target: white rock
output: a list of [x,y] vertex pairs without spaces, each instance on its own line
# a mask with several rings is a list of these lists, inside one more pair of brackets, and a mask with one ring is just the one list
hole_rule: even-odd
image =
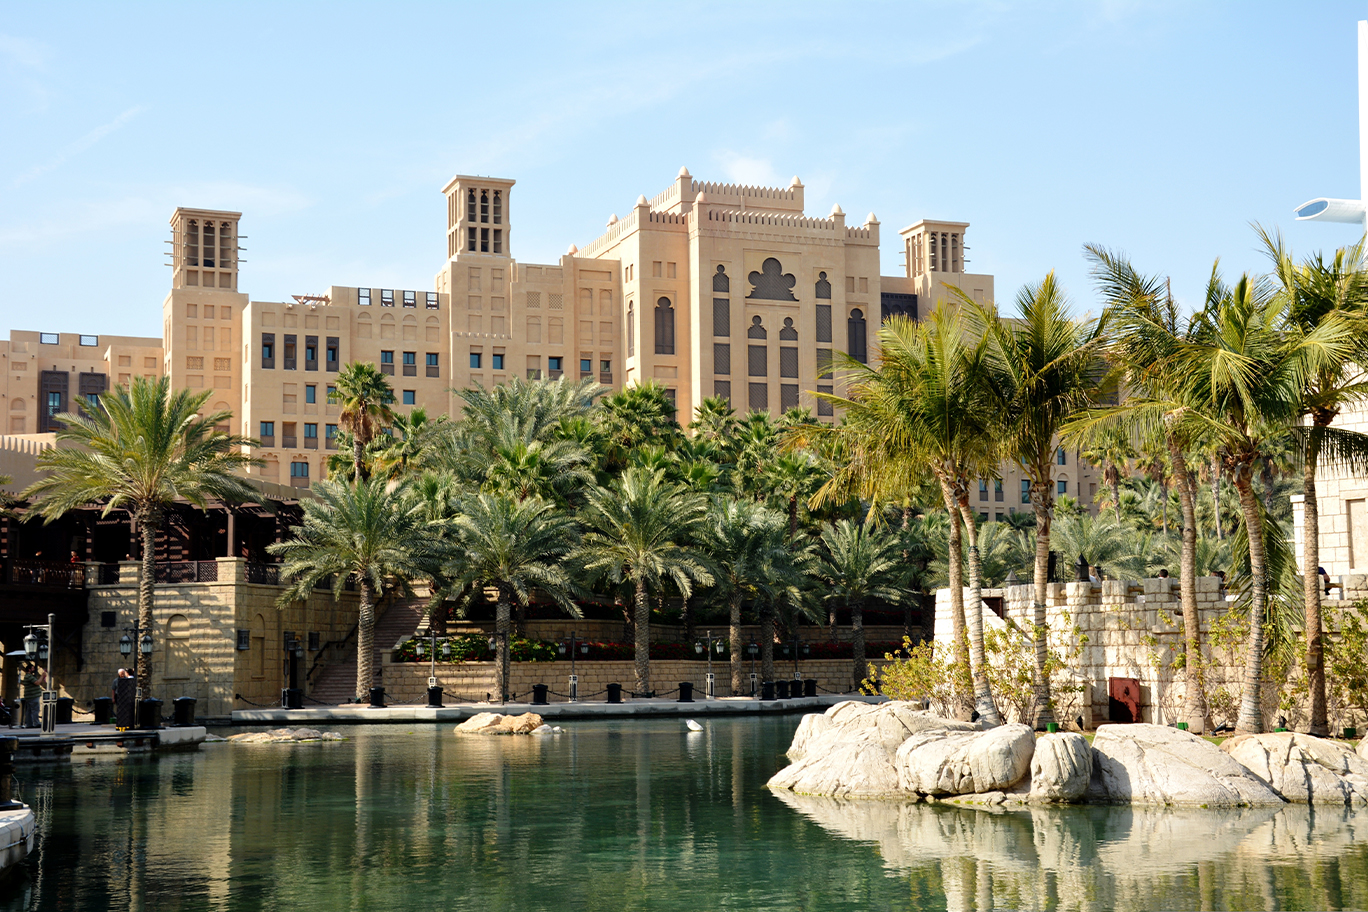
[[1356,752],[1358,756],[1368,761],[1368,736],[1359,741]]
[[564,729],[559,726],[553,726],[553,732],[557,734],[563,733]]
[[1034,802],[1071,802],[1080,799],[1086,791],[1092,774],[1093,754],[1092,748],[1080,733],[1049,733],[1037,739],[1031,763],[1031,780],[1030,799]]
[[1296,803],[1350,805],[1368,805],[1368,760],[1355,753],[1344,743],[1297,733],[1288,732],[1237,736],[1225,741],[1220,748],[1267,784],[1285,800]]
[[547,724],[542,724],[530,732],[530,734],[537,735],[548,735],[553,733],[553,728]]
[[871,704],[858,701],[844,701],[833,706],[821,715],[807,715],[801,721],[788,752],[790,760],[798,760],[815,749],[824,749],[831,741],[843,738],[857,731],[870,730],[892,752],[913,733],[935,730],[981,731],[979,725],[946,719],[920,709],[914,703],[899,701]]
[[957,795],[1009,790],[1029,773],[1036,737],[1028,726],[1014,723],[981,732],[945,731],[925,731],[912,735],[896,750],[895,763],[900,789],[923,795]]
[[345,740],[343,736],[334,732],[328,732],[322,734],[321,740],[328,741],[341,741]]
[[501,729],[505,718],[502,714],[486,712],[482,712],[473,716],[456,726],[455,730],[457,734],[472,733],[488,733],[497,731]]
[[322,733],[316,729],[304,728],[300,728],[290,733],[290,740],[296,741],[313,740],[322,740]]
[[871,730],[858,730],[838,740],[828,742],[821,751],[813,751],[774,775],[766,785],[773,789],[784,789],[807,795],[866,798],[891,796],[899,794],[898,779],[893,760],[893,751]]
[[1123,725],[1102,725],[1093,740],[1094,768],[1086,797],[1094,802],[1221,807],[1278,805],[1282,799],[1252,773],[1213,744],[1189,732],[1153,724],[1140,723]]

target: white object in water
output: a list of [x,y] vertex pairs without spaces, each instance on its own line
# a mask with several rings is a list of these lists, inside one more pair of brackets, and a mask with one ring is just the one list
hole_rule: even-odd
[[694,720],[690,719],[686,721],[686,726],[689,731],[696,732],[703,731],[703,726]]

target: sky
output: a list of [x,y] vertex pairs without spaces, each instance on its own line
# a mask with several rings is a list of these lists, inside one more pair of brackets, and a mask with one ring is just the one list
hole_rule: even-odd
[[934,0],[880,3],[373,3],[94,4],[4,1],[0,36],[0,333],[11,329],[160,336],[169,217],[176,205],[242,211],[242,290],[258,300],[279,300],[336,285],[430,289],[445,254],[444,184],[458,172],[517,179],[510,199],[511,253],[522,262],[554,263],[571,243],[584,247],[642,194],[652,197],[686,165],[697,179],[781,186],[801,177],[809,215],[824,216],[838,203],[853,225],[873,211],[883,225],[883,274],[904,274],[896,231],[923,218],[968,221],[969,270],[993,274],[1004,312],[1020,287],[1056,271],[1080,313],[1098,309],[1082,247],[1089,242],[1125,252],[1143,272],[1168,275],[1180,301],[1197,304],[1216,258],[1227,277],[1267,268],[1251,223],[1283,231],[1295,255],[1331,250],[1356,240],[1356,226],[1293,222],[1293,208],[1319,195],[1359,199],[1355,22],[1368,16],[1368,2],[957,2]]

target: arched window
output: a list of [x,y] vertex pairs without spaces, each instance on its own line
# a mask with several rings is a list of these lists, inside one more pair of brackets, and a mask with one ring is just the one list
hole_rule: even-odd
[[634,302],[629,299],[627,307],[627,322],[626,326],[627,342],[627,354],[630,358],[634,356],[635,340],[635,325]]
[[818,299],[831,299],[831,284],[827,278],[827,272],[819,272],[819,277],[815,287],[815,297]]
[[798,334],[791,317],[785,317],[783,321],[783,327],[781,328],[779,337],[781,341],[797,341]]
[[473,222],[477,220],[477,204],[475,191],[473,188],[468,191],[467,206],[467,220]]
[[675,355],[675,312],[669,299],[665,297],[660,297],[655,307],[655,354]]
[[502,199],[500,190],[495,190],[493,196],[493,224],[502,224]]
[[718,265],[713,280],[713,291],[716,293],[729,293],[729,278],[725,272],[725,267],[722,265]]
[[489,219],[489,204],[488,191],[482,190],[480,193],[480,223],[488,223]]
[[758,315],[752,317],[752,323],[747,332],[748,339],[767,339],[767,331],[762,324],[762,318]]
[[866,336],[866,321],[861,310],[857,308],[851,310],[848,319],[848,352],[851,357],[861,363],[867,363]]

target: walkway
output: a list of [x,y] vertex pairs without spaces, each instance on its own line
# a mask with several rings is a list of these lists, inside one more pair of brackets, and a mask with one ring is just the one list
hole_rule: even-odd
[[675,716],[751,715],[765,713],[821,712],[836,703],[852,700],[871,703],[884,702],[884,697],[837,694],[784,700],[761,701],[745,697],[708,700],[702,698],[686,703],[665,699],[631,699],[618,704],[600,702],[551,703],[543,706],[526,703],[465,703],[435,708],[416,704],[396,705],[379,708],[356,704],[288,710],[281,708],[239,710],[232,713],[233,724],[265,725],[337,723],[356,724],[412,722],[458,722],[482,712],[495,712],[508,715],[536,712],[549,722],[565,719],[590,719]]

